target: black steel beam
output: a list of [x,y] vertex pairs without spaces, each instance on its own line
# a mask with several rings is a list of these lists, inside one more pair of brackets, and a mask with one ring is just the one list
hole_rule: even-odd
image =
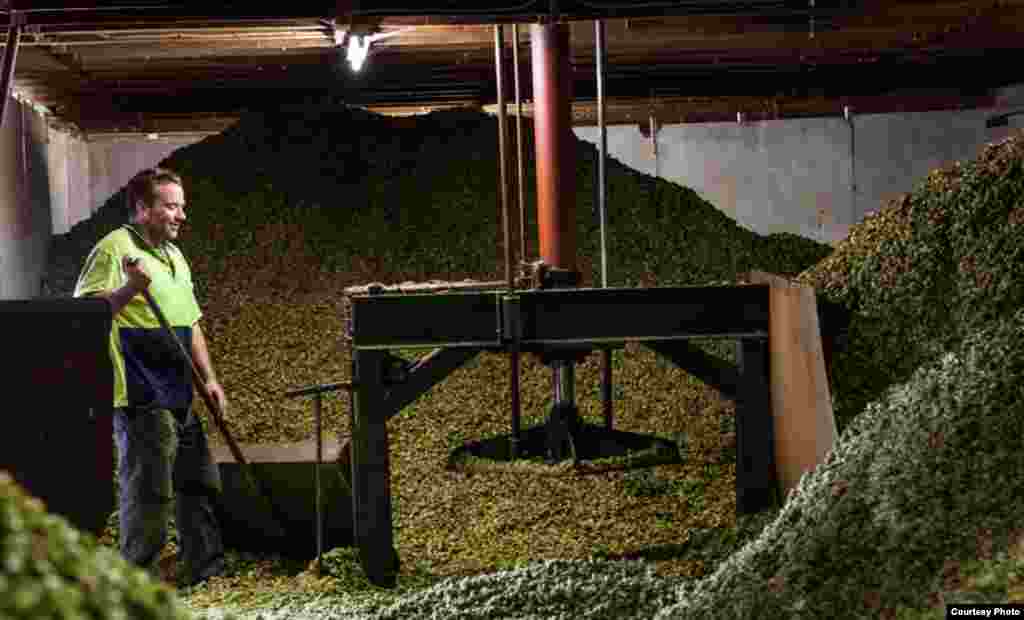
[[410,370],[408,378],[405,382],[389,386],[387,395],[382,404],[385,418],[391,418],[399,412],[474,357],[481,351],[477,348],[450,348],[436,349],[418,360]]
[[423,295],[376,295],[351,297],[352,304],[353,346],[357,349],[390,349],[394,348],[459,346],[466,347],[490,347],[501,346],[501,336],[499,302],[501,295],[494,293],[477,292]]
[[695,346],[685,341],[648,341],[643,344],[690,374],[696,377],[708,385],[717,389],[725,399],[735,400],[741,382],[740,375],[737,365],[710,354]]
[[777,504],[777,479],[774,454],[774,429],[768,368],[769,359],[767,339],[744,339],[736,342],[736,353],[740,379],[736,402],[736,504],[738,513],[751,514],[770,508]]
[[571,289],[520,292],[520,308],[522,319],[522,341],[525,347],[531,344],[586,343],[662,340],[708,337],[731,337],[768,335],[768,286],[748,286],[716,287]]
[[353,350],[352,373],[354,386],[352,402],[352,502],[354,534],[363,569],[371,583],[383,587],[393,587],[397,581],[398,559],[393,552],[394,546],[392,520],[388,436],[385,416],[380,414],[386,395],[383,373],[387,352],[383,351],[367,351]]
[[[768,286],[750,286],[635,289],[630,288],[537,290],[518,293],[523,348],[545,345],[619,343],[627,341],[667,340],[691,338],[760,336],[768,333]],[[428,295],[373,295],[352,297],[353,346],[359,349],[383,349],[454,346],[492,348],[504,346],[508,335],[502,333],[500,292],[477,292]]]

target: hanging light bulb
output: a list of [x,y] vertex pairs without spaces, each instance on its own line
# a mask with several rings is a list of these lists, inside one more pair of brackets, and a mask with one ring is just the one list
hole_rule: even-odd
[[370,45],[371,40],[370,36],[351,35],[349,37],[347,53],[347,59],[354,71],[360,71],[366,59]]

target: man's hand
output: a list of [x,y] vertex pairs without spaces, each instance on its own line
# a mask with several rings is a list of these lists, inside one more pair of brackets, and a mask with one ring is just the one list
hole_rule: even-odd
[[151,279],[142,268],[141,264],[138,258],[125,256],[123,259],[123,267],[128,278],[128,284],[138,292],[146,291],[151,283]]
[[204,388],[206,392],[217,407],[221,416],[226,418],[227,414],[228,402],[222,387],[217,380],[212,380],[205,383]]

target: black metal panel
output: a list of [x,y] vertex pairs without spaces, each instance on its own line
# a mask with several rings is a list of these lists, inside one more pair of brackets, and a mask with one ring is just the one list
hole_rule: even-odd
[[353,373],[355,389],[353,393],[352,476],[352,503],[355,537],[363,569],[371,583],[383,587],[394,587],[397,577],[399,560],[393,546],[392,513],[388,435],[385,415],[378,415],[384,406],[386,391],[382,374],[385,363],[386,352],[356,350],[353,355]]
[[3,431],[0,435],[0,469],[6,470],[31,494],[43,500],[49,511],[63,516],[80,529],[100,534],[114,505],[112,420],[113,374],[108,351],[112,318],[109,303],[100,299],[0,300],[0,321],[5,326],[8,357],[1,383],[6,401]]
[[478,354],[481,349],[471,348],[440,348],[423,357],[412,367],[406,382],[390,386],[382,407],[386,419],[395,415],[448,376]]
[[771,405],[771,392],[768,371],[768,343],[766,339],[744,339],[736,343],[737,360],[740,371],[740,382],[736,400],[736,430],[737,450],[736,473],[736,496],[737,514],[750,514],[777,506],[777,480],[774,455],[774,429]]
[[500,294],[492,292],[469,292],[425,295],[375,295],[351,297],[353,346],[358,349],[456,345],[467,346],[500,346],[500,315],[498,307]]
[[588,342],[667,339],[692,337],[760,335],[768,336],[768,287],[759,285],[743,286],[660,288],[575,289],[532,291],[521,293],[523,344],[545,342]]
[[667,342],[652,341],[644,343],[647,347],[671,361],[676,365],[702,381],[706,384],[717,389],[723,398],[735,400],[740,381],[739,372],[736,365],[709,353],[685,341]]

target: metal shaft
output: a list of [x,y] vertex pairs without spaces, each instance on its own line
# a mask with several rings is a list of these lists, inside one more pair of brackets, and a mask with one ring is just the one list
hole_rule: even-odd
[[570,361],[558,360],[553,363],[553,381],[555,405],[573,405],[575,401],[574,384],[574,364]]
[[514,342],[510,347],[510,369],[511,423],[512,429],[510,450],[512,459],[518,458],[521,429],[520,377],[520,348],[518,342]]
[[[508,186],[509,182],[508,161],[506,142],[508,133],[505,96],[504,91],[504,53],[503,28],[499,23],[495,28],[495,55],[498,110],[501,199],[504,229],[504,247],[507,288],[510,293],[514,290],[512,259],[511,221],[512,212]],[[520,354],[518,346],[514,345],[509,350],[510,366],[510,395],[512,419],[511,456],[515,459],[518,455],[520,405],[519,396]],[[513,53],[516,57],[517,31],[513,29]],[[518,71],[516,67],[516,95],[518,99]]]
[[511,219],[511,209],[508,184],[507,128],[506,104],[504,90],[504,63],[503,26],[499,24],[494,26],[496,84],[497,88],[497,103],[498,111],[500,194],[504,239],[505,275],[508,289],[512,290],[514,286],[512,264]]
[[15,65],[24,19],[21,13],[12,11],[10,17],[10,23],[3,61],[2,85],[0,83],[0,94],[3,98],[0,102],[0,128],[2,126],[8,101],[11,95]]
[[526,238],[525,164],[524,159],[523,127],[522,115],[523,117],[522,101],[520,89],[520,73],[519,52],[520,44],[517,24],[512,24],[512,31],[513,47],[514,93],[516,104],[516,140],[517,184],[520,232],[520,260],[526,260],[527,255]]
[[[606,53],[605,28],[603,20],[595,20],[595,44],[598,121],[600,138],[599,145],[598,174],[598,194],[600,221],[601,287],[608,288],[607,239],[606,231],[607,215],[607,179],[606,175],[607,151],[606,108],[604,95],[606,71],[605,61]],[[605,427],[611,431],[613,425],[611,349],[602,349],[602,399]]]
[[318,574],[323,574],[322,560],[323,544],[323,530],[321,484],[322,444],[322,393],[318,392],[315,397],[315,421],[316,443],[316,464],[314,480],[315,485],[316,519],[317,569]]
[[596,20],[595,25],[595,42],[598,120],[600,138],[598,168],[598,186],[600,229],[600,244],[602,288],[608,287],[606,229],[607,215],[606,211],[607,189],[606,168],[607,152],[606,112],[604,95],[605,79],[605,41],[604,24],[603,20]]

